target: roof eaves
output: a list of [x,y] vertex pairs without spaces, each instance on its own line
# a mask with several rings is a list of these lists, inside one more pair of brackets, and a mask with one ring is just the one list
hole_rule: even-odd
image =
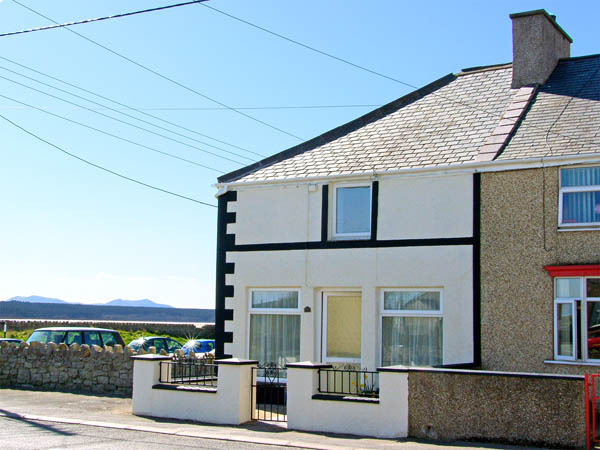
[[316,148],[341,137],[412,103],[422,98],[447,85],[456,79],[456,75],[451,73],[427,85],[347,123],[326,132],[314,138],[252,164],[218,177],[217,179],[219,183],[223,183],[232,182],[260,169],[264,168]]

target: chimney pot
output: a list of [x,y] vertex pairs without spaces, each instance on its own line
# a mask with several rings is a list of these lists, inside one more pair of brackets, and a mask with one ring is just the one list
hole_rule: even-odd
[[513,69],[512,88],[518,88],[529,85],[544,84],[554,69],[559,59],[570,57],[570,45],[573,41],[570,37],[556,22],[556,16],[549,15],[544,9],[511,14],[513,34]]

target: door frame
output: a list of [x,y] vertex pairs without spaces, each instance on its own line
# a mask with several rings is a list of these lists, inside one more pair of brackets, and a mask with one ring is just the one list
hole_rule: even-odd
[[[331,289],[324,289],[320,291],[320,324],[319,349],[321,362],[326,363],[356,363],[360,364],[362,361],[362,306],[363,294],[361,289],[351,288],[335,288]],[[347,296],[350,294],[355,294],[360,297],[361,303],[361,358],[354,358],[326,357],[327,333],[327,299],[331,296]]]

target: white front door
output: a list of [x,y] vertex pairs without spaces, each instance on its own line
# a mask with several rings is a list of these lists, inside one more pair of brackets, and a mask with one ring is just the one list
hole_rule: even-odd
[[322,303],[322,362],[338,362],[361,363],[361,294],[356,292],[324,292]]

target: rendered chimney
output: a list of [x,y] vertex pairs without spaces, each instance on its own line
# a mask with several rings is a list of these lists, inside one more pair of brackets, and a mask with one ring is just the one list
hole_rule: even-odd
[[511,14],[513,34],[513,66],[512,89],[535,84],[544,84],[551,74],[560,58],[570,57],[570,45],[573,41],[567,33],[557,24],[555,16],[549,15],[544,9]]

